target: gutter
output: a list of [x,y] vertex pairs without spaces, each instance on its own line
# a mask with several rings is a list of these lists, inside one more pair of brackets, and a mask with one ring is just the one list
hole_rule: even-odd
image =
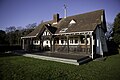
[[26,37],[21,37],[21,39],[28,38],[35,38],[37,36],[24,36]]

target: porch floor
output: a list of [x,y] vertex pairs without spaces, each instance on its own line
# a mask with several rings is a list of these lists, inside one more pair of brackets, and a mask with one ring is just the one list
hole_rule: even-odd
[[91,61],[92,59],[90,56],[90,54],[80,53],[62,53],[64,52],[60,53],[61,52],[57,53],[59,52],[54,52],[54,53],[49,51],[43,52],[26,52],[22,51],[24,52],[18,51],[16,51],[15,54],[21,55],[26,57],[30,57],[40,59],[54,61],[66,63],[70,64],[79,65],[84,63],[87,62]]
[[33,54],[39,55],[52,57],[61,58],[69,59],[78,60],[85,57],[89,57],[90,55],[89,54],[81,53],[65,53],[61,52],[63,53],[57,52],[53,52],[55,53],[51,52],[48,51],[46,52],[35,53]]

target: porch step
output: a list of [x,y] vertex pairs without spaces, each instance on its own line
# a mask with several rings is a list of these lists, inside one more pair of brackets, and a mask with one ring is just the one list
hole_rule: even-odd
[[68,59],[60,58],[52,57],[44,56],[31,54],[23,54],[23,56],[28,57],[30,57],[44,60],[54,61],[59,62],[71,64],[78,65],[80,64],[76,61],[78,60]]
[[76,61],[78,62],[83,60],[89,58],[89,56],[86,56],[82,57]]
[[18,55],[22,55],[22,56],[34,58],[39,59],[53,61],[60,62],[70,64],[78,65],[91,61],[89,60],[93,60],[88,56],[84,56],[77,60],[73,59],[60,58],[56,57],[46,56],[42,55],[30,54],[23,54],[17,53]]
[[79,65],[85,63],[86,63],[92,60],[92,58],[88,57],[84,57],[86,58],[81,59],[78,61]]

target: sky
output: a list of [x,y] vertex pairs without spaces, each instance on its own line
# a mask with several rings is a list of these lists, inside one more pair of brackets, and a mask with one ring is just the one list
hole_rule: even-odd
[[26,25],[34,23],[40,24],[42,22],[40,21],[45,21],[52,20],[53,18],[53,14],[59,13],[61,18],[64,17],[64,4],[66,4],[67,8],[67,16],[71,16],[73,15],[80,14],[92,11],[103,9],[105,10],[106,20],[107,22],[112,23],[114,22],[114,19],[116,15],[120,12],[120,0],[0,0],[0,30],[5,30],[6,28],[11,26],[20,27],[20,26],[24,28]]

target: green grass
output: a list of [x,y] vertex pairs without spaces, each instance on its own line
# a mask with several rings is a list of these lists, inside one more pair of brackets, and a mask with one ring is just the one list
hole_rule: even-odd
[[47,61],[37,59],[22,57],[23,56],[18,56],[10,54],[6,54],[8,55],[0,55],[0,80],[119,80],[120,78],[120,54],[115,55],[111,56],[110,56],[104,61],[92,61],[88,63],[78,66],[67,64],[57,62]]

